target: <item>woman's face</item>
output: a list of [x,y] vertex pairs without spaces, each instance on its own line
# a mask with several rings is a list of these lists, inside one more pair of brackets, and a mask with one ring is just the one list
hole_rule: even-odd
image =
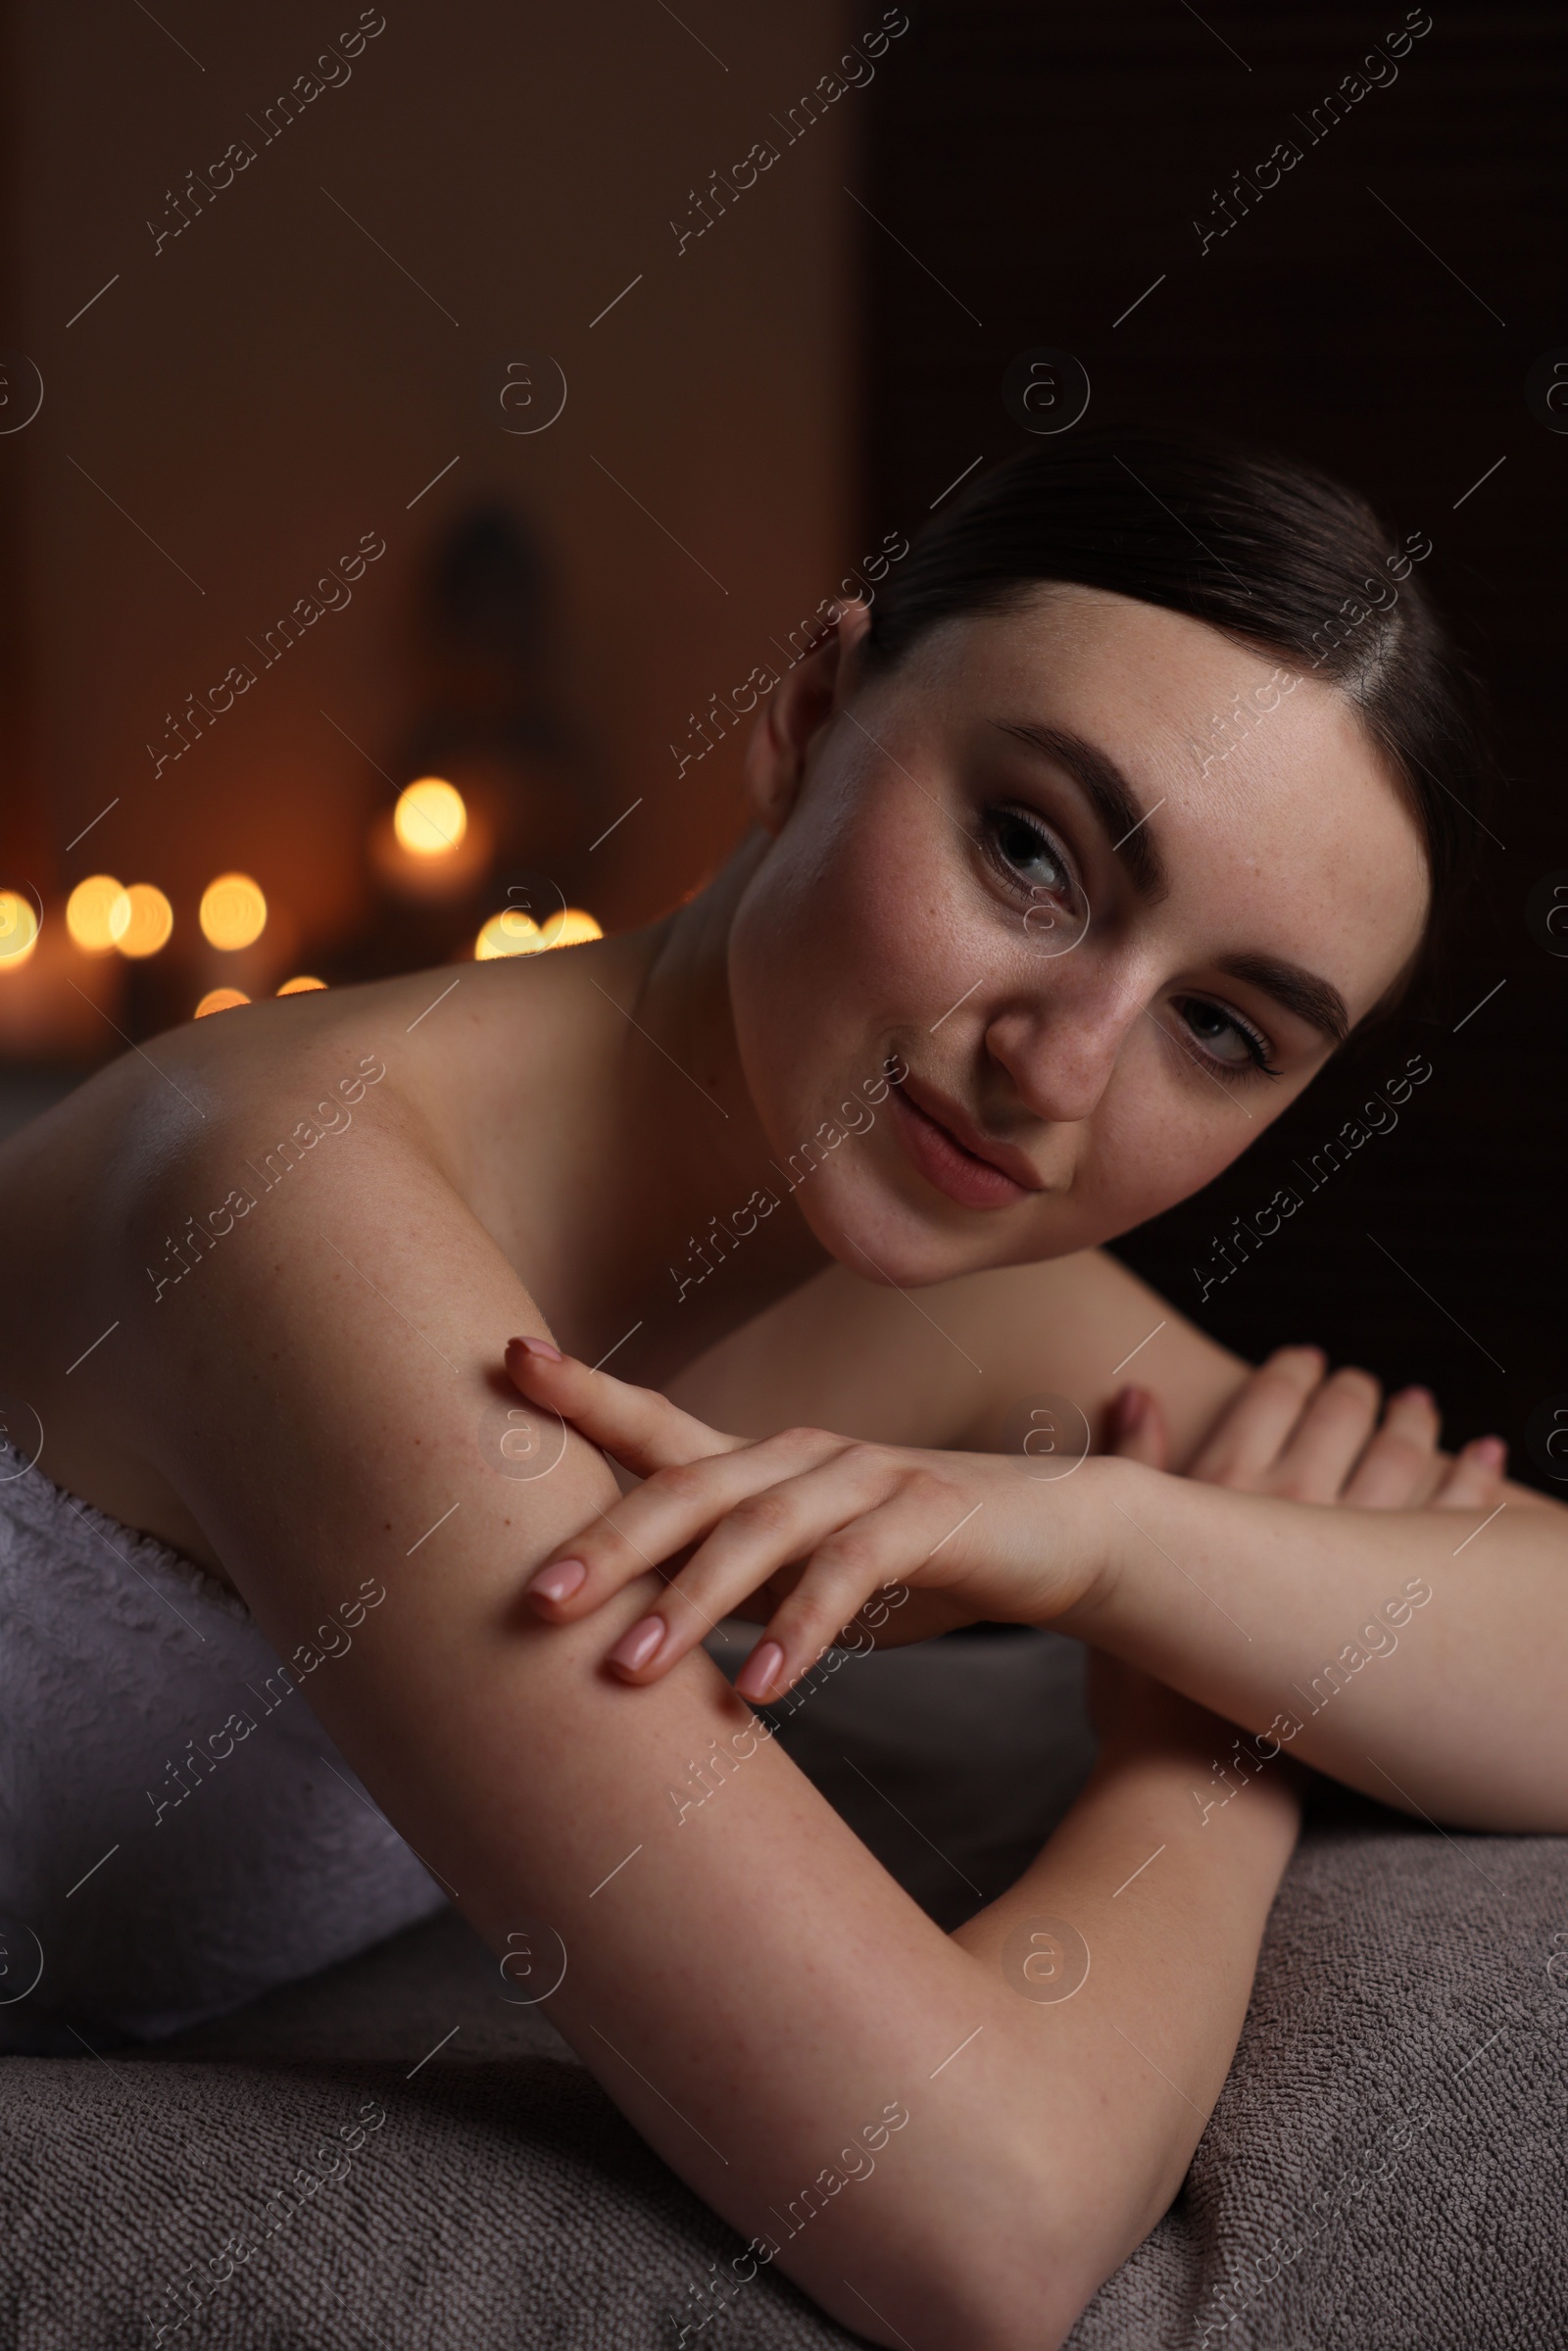
[[[774,1159],[799,1182],[793,1198],[822,1244],[853,1270],[909,1285],[1066,1253],[1126,1232],[1202,1186],[1259,1136],[1396,976],[1419,942],[1429,888],[1418,831],[1350,708],[1335,689],[1184,616],[1101,591],[1050,586],[1013,615],[946,621],[917,642],[893,675],[867,679],[857,654],[869,614],[849,607],[836,645],[790,674],[765,708],[748,756],[749,787],[772,842],[739,902],[730,942],[731,995],[742,1064]],[[879,1074],[894,1056],[908,1074],[877,1103]]]

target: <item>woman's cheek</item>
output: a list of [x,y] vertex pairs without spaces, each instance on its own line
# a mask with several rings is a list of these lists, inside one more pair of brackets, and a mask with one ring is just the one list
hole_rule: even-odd
[[[1176,1084],[1156,1062],[1152,1066],[1141,1058],[1108,1089],[1092,1122],[1094,1164],[1101,1181],[1091,1185],[1102,1239],[1126,1232],[1196,1194],[1227,1168],[1256,1134],[1239,1106],[1215,1099],[1215,1109],[1172,1097]],[[1150,1039],[1159,1056],[1179,1050]]]

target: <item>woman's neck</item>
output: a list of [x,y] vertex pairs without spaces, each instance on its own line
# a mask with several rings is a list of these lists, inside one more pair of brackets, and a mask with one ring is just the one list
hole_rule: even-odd
[[[673,913],[638,932],[550,961],[553,1004],[531,1079],[551,1104],[548,1128],[530,1132],[516,1181],[527,1201],[517,1221],[527,1261],[520,1268],[562,1343],[593,1362],[613,1347],[616,1373],[645,1382],[662,1381],[831,1262],[784,1191],[742,1070],[730,1006],[726,954],[731,918],[766,842],[760,834],[745,842],[710,884]],[[754,1192],[770,1192],[780,1204],[761,1219],[747,1210]]]

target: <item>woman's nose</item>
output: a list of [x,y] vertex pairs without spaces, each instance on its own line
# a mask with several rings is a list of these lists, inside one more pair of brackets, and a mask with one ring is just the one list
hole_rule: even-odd
[[1008,1073],[1021,1100],[1035,1116],[1054,1124],[1079,1123],[1089,1118],[1103,1096],[1131,1025],[1143,1016],[1142,1003],[1126,988],[1105,980],[1091,990],[1074,990],[1036,1004],[1014,1006],[995,1017],[986,1030],[986,1048]]

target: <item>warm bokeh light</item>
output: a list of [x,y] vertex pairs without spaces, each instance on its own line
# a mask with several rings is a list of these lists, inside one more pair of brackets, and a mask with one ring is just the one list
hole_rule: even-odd
[[281,997],[300,993],[325,989],[326,983],[314,976],[301,975],[288,980],[277,989],[276,994]]
[[117,901],[112,910],[111,927],[114,943],[122,955],[137,959],[155,955],[167,942],[174,926],[172,906],[163,892],[151,884],[133,884],[123,894],[123,904]]
[[461,794],[448,780],[427,776],[412,783],[401,792],[394,812],[394,828],[399,845],[416,857],[433,857],[451,855],[463,841],[467,827],[467,812]]
[[95,874],[78,883],[69,897],[66,909],[67,928],[74,944],[88,954],[111,952],[132,919],[129,897],[120,880],[108,874]]
[[267,901],[260,887],[249,875],[231,871],[216,878],[203,893],[199,914],[200,926],[209,943],[221,950],[233,951],[249,947],[261,936],[268,918]]
[[530,917],[514,908],[509,908],[488,918],[478,934],[474,951],[476,960],[540,953],[546,944],[544,935]]
[[10,890],[0,890],[0,972],[17,969],[27,960],[36,947],[39,930],[38,916],[29,898]]
[[517,907],[510,907],[486,919],[473,948],[476,960],[532,954],[593,941],[604,936],[599,922],[582,908],[568,907],[548,916],[542,928]]
[[194,1017],[199,1018],[226,1009],[250,1004],[251,999],[240,991],[229,987],[219,987],[208,992],[201,1000],[195,1009]]
[[547,944],[552,947],[565,947],[589,942],[603,937],[602,927],[592,915],[577,907],[567,907],[559,921],[547,925]]

